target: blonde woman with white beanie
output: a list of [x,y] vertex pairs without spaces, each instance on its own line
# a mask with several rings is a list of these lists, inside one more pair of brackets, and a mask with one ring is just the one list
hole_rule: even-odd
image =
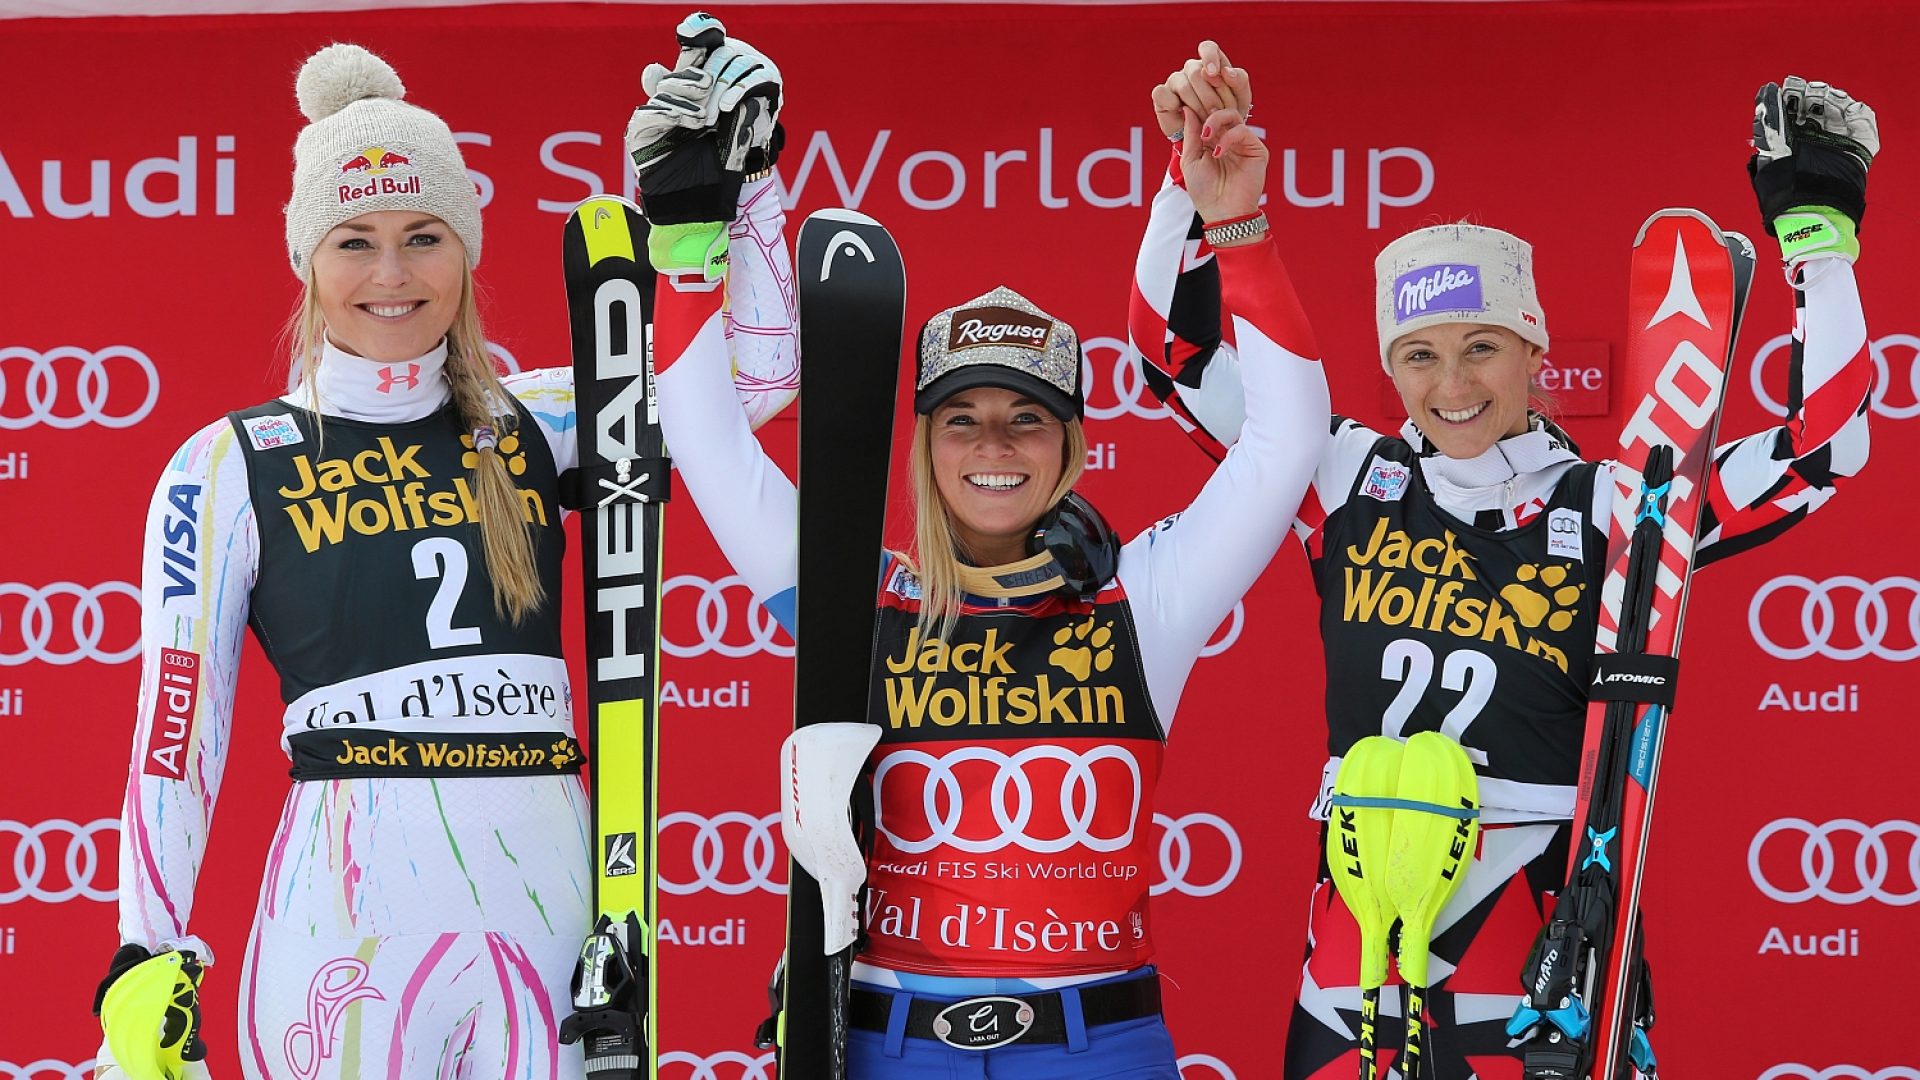
[[[561,476],[577,464],[572,370],[563,366],[499,378],[478,317],[474,280],[483,238],[475,187],[447,123],[411,103],[392,67],[359,46],[334,44],[308,58],[297,79],[298,104],[309,121],[298,137],[285,220],[288,259],[303,288],[290,333],[300,385],[284,396],[227,414],[190,436],[165,467],[149,512],[144,551],[143,680],[122,824],[118,949],[95,1004],[109,1032],[99,1071],[146,1077],[173,1066],[204,1072],[195,987],[215,959],[192,914],[209,827],[231,744],[279,736],[292,776],[265,868],[246,955],[220,958],[239,976],[238,1016],[207,1017],[209,1038],[237,1037],[242,1073],[253,1078],[452,1076],[542,1078],[582,1076],[582,1051],[558,1042],[576,958],[593,920],[589,818],[560,633]],[[736,310],[769,309],[739,366],[758,376],[794,359],[790,301],[778,294],[771,267],[743,257],[733,271]],[[232,715],[243,631],[249,626],[278,675],[284,711],[279,718]],[[160,1043],[145,1008],[166,1010]]]

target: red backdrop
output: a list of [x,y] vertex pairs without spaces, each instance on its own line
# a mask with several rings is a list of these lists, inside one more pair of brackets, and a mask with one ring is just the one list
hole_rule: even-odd
[[[1818,30],[1788,32],[1802,5],[1698,3],[740,7],[720,13],[787,72],[789,147],[780,170],[796,212],[852,204],[891,226],[911,267],[910,321],[1004,280],[1076,324],[1087,343],[1094,460],[1083,489],[1129,532],[1184,504],[1208,466],[1118,363],[1132,253],[1164,161],[1146,90],[1209,35],[1252,69],[1273,157],[1270,210],[1326,356],[1336,404],[1377,424],[1395,424],[1374,356],[1369,263],[1384,241],[1413,226],[1468,216],[1530,237],[1554,334],[1575,436],[1604,454],[1630,404],[1590,388],[1621,347],[1627,250],[1641,218],[1660,205],[1696,204],[1727,226],[1758,232],[1742,167],[1752,89],[1790,71],[1831,78],[1882,109],[1884,142],[1860,271],[1879,370],[1872,464],[1838,502],[1780,541],[1702,575],[1693,602],[1684,686],[1669,744],[1648,898],[1662,1060],[1671,1076],[1914,1078],[1912,1042],[1888,1016],[1895,981],[1919,962],[1916,801],[1903,771],[1920,605],[1910,538],[1920,524],[1899,471],[1920,445],[1913,274],[1896,255],[1920,242],[1913,216],[1920,81],[1908,52],[1914,24],[1895,4],[1824,3]],[[0,1077],[69,1077],[94,1053],[88,996],[114,943],[115,824],[136,687],[138,529],[162,458],[194,427],[285,386],[279,330],[297,294],[281,245],[298,61],[328,40],[355,39],[392,59],[412,94],[461,132],[486,205],[489,334],[520,368],[566,362],[558,235],[566,207],[625,176],[618,141],[645,60],[669,57],[674,7],[539,7],[315,16],[0,22],[0,844]],[[1189,1080],[1274,1077],[1301,950],[1317,830],[1304,816],[1324,753],[1319,649],[1300,552],[1284,551],[1189,683],[1164,785],[1160,940],[1170,1019]],[[765,1077],[765,1058],[746,1044],[781,937],[772,753],[789,720],[787,642],[750,611],[690,505],[675,504],[669,529],[666,829],[667,912],[679,943],[664,954],[669,1077]],[[233,993],[265,846],[286,782],[268,666],[256,655],[244,665],[237,732],[194,924],[223,957],[207,984],[215,1072],[235,1075]],[[1771,268],[1761,273],[1722,431],[1743,434],[1774,422],[1765,402],[1781,400],[1790,294]],[[791,465],[791,424],[783,417],[766,440]]]

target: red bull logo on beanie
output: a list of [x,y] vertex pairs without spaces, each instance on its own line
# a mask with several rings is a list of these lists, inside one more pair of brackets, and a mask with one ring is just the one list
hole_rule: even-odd
[[366,198],[381,195],[422,194],[421,177],[415,175],[403,177],[390,175],[396,168],[404,166],[411,168],[412,162],[408,156],[378,147],[371,147],[351,157],[340,165],[342,180],[338,187],[338,202],[344,205]]
[[1398,276],[1394,283],[1396,323],[1404,323],[1414,318],[1441,312],[1483,312],[1485,308],[1479,266],[1464,264],[1438,264],[1420,267]]

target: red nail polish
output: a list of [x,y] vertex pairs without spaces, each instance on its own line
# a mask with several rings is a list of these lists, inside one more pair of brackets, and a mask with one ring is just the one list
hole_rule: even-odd
[[1215,146],[1212,150],[1212,156],[1219,157],[1223,154],[1224,146]]
[[1202,138],[1211,138],[1213,131],[1210,125],[1204,125],[1201,134]]

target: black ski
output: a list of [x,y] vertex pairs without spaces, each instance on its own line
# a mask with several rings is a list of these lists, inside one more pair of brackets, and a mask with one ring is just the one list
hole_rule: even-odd
[[563,249],[575,380],[580,489],[578,493],[586,622],[586,701],[595,860],[594,893],[597,923],[585,942],[573,981],[574,1012],[560,1029],[562,1042],[584,1041],[586,1075],[594,1080],[653,1080],[658,1073],[657,988],[657,783],[659,762],[657,684],[662,505],[669,493],[669,473],[653,390],[651,333],[654,275],[645,253],[647,224],[633,203],[603,195],[583,201],[567,219]]
[[[823,210],[803,222],[796,245],[800,348],[804,365],[799,426],[799,586],[796,598],[795,725],[866,720],[878,566],[882,544],[907,283],[903,263],[893,239],[875,220],[848,210]],[[780,1080],[841,1080],[845,1077],[846,1007],[854,945],[827,955],[819,886],[791,861],[783,1000],[778,1026]]]

